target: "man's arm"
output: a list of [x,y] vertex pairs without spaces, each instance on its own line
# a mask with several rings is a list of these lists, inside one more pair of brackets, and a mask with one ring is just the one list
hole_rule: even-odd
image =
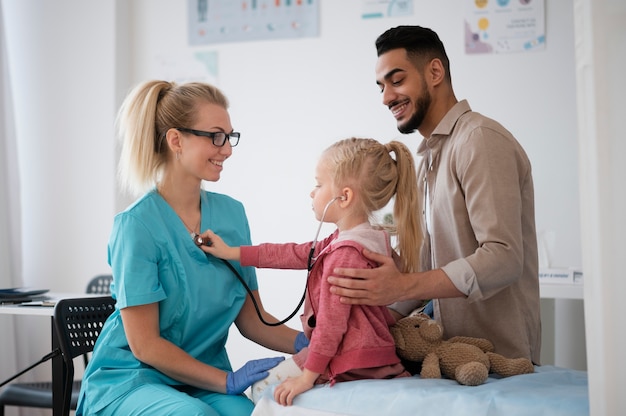
[[340,302],[350,304],[387,305],[395,302],[412,299],[423,299],[461,297],[466,296],[457,289],[449,278],[441,269],[437,269],[425,272],[407,273],[401,273],[392,258],[363,249],[363,255],[381,265],[376,269],[368,269],[335,268],[333,276],[328,277],[328,282],[332,285],[331,292],[340,296]]

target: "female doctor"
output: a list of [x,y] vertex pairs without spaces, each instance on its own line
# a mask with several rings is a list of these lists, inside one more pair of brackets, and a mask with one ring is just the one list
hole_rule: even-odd
[[[282,361],[282,357],[252,360],[233,373],[225,347],[229,329],[234,322],[243,336],[268,348],[286,353],[295,353],[309,343],[302,333],[284,326],[264,326],[257,315],[252,302],[241,284],[222,261],[204,253],[194,242],[202,229],[211,228],[232,246],[251,244],[246,214],[241,203],[225,195],[206,191],[201,188],[202,181],[216,182],[240,137],[232,128],[226,97],[215,87],[201,83],[178,84],[162,81],[150,81],[136,87],[124,101],[118,116],[119,135],[123,142],[120,163],[120,178],[123,186],[136,193],[147,192],[115,218],[108,248],[108,256],[114,279],[110,289],[116,301],[116,309],[105,324],[83,378],[77,415],[250,415],[254,405],[243,393],[252,383],[267,376],[267,371]],[[258,294],[256,277],[252,268],[243,269],[236,265],[252,292],[266,321],[278,322],[263,309]]]

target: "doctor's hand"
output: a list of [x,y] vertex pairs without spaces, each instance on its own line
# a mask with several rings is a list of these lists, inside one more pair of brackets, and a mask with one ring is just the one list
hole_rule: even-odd
[[300,352],[303,348],[308,347],[309,343],[309,340],[304,333],[305,332],[299,332],[295,338],[294,347],[296,353]]
[[221,237],[220,237],[211,230],[208,229],[199,235],[202,242],[202,244],[198,246],[206,253],[208,253],[218,258],[229,260],[234,260],[239,261],[240,257],[240,252],[239,247],[231,247],[224,242]]
[[237,395],[241,394],[254,383],[265,378],[269,375],[268,370],[274,367],[284,360],[284,357],[274,357],[248,361],[243,367],[236,371],[227,373],[226,388],[226,393],[229,395]]
[[379,264],[378,268],[370,269],[335,268],[332,276],[328,277],[328,282],[332,285],[330,289],[332,293],[340,296],[340,302],[347,304],[388,305],[400,300],[407,299],[407,290],[410,285],[410,279],[407,275],[400,272],[393,258],[364,249],[363,255]]

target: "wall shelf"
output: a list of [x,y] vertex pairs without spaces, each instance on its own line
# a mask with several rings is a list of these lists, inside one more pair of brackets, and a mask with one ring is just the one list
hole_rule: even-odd
[[584,299],[584,287],[582,283],[574,284],[565,284],[559,283],[555,284],[541,283],[540,281],[540,298],[563,299]]

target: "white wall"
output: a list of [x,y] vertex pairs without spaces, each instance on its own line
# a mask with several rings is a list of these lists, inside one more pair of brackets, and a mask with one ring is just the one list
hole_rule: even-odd
[[113,120],[116,104],[114,100],[114,48],[115,8],[109,2],[62,0],[48,2],[25,0],[19,2],[3,1],[15,110],[22,206],[23,274],[24,283],[65,292],[84,288],[88,279],[96,274],[107,270],[106,257],[106,244],[112,221],[114,183]]
[[[59,292],[82,292],[91,276],[108,271],[106,246],[114,212],[114,169],[113,132],[115,79],[114,74],[115,6],[114,2],[64,0],[46,1],[33,0],[3,1],[3,26],[6,31],[8,57],[13,89],[21,200],[22,276],[13,283],[50,289]],[[16,317],[17,348],[16,369],[25,368],[50,351],[50,321],[34,317]],[[22,379],[41,380],[50,378],[49,365],[43,365]],[[35,409],[21,414],[38,414]],[[11,374],[0,374],[2,380]]]
[[[332,142],[351,135],[368,136],[384,141],[399,138],[415,150],[420,137],[400,135],[374,84],[375,38],[387,28],[402,24],[420,24],[435,29],[445,43],[451,60],[453,81],[458,98],[468,98],[474,109],[498,120],[513,132],[528,152],[534,168],[538,231],[551,233],[555,241],[551,255],[552,265],[581,266],[574,46],[574,13],[570,0],[546,1],[546,51],[505,55],[466,55],[463,50],[463,2],[414,0],[415,16],[363,21],[360,0],[321,1],[320,36],[316,38],[235,43],[189,47],[187,40],[187,2],[172,0],[142,0],[107,2],[93,0],[15,1],[2,0],[9,40],[9,55],[15,86],[17,124],[22,182],[24,283],[60,291],[82,290],[88,278],[106,270],[106,243],[114,213],[127,203],[117,193],[114,180],[115,156],[112,121],[123,94],[135,83],[164,74],[157,58],[191,59],[194,52],[216,51],[219,56],[218,85],[231,99],[231,115],[235,128],[242,132],[242,141],[225,167],[222,181],[207,188],[230,194],[246,203],[254,241],[306,241],[312,239],[317,226],[311,213],[309,197],[317,155]],[[290,312],[300,298],[305,278],[302,272],[259,271],[261,291],[267,308],[281,317]],[[268,352],[252,347],[235,334],[229,344],[234,366]],[[25,352],[21,359],[24,366],[42,354]]]

